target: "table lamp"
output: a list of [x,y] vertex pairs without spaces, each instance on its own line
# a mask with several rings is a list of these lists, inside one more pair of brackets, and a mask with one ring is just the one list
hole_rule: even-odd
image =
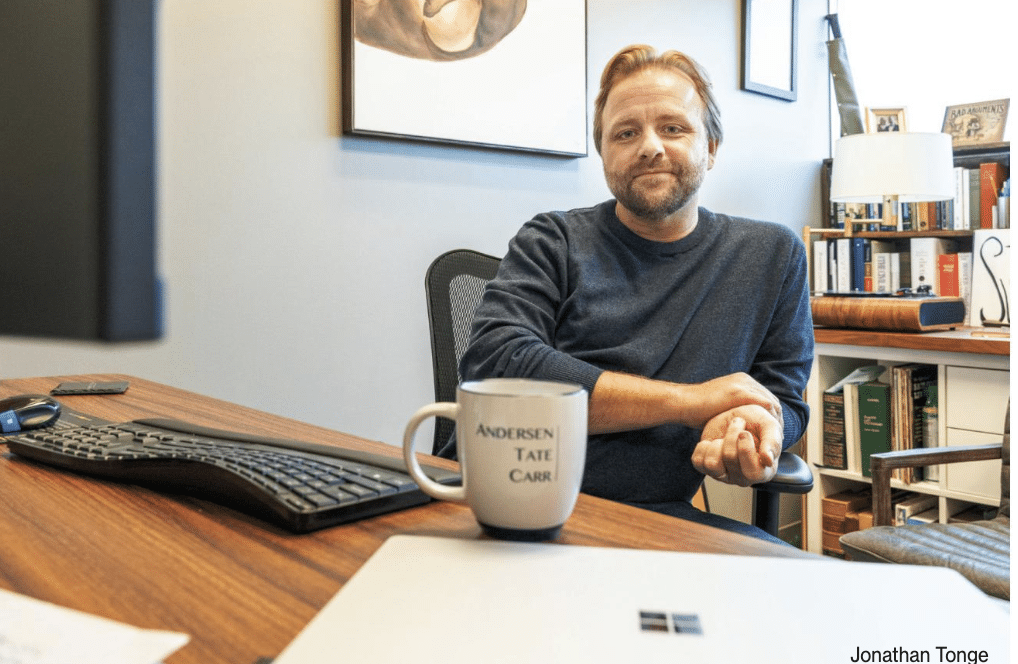
[[[835,145],[830,198],[832,202],[857,203],[883,203],[882,224],[896,229],[899,203],[949,200],[955,198],[955,184],[951,135],[944,133],[881,132],[848,135],[839,139]],[[873,223],[873,220],[851,219],[845,218],[845,235],[852,235],[854,223]]]

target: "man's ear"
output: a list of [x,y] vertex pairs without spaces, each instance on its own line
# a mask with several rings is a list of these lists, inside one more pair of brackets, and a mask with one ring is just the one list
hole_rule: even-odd
[[718,147],[718,143],[715,141],[709,141],[708,147],[709,151],[708,170],[712,169],[715,163],[716,154]]

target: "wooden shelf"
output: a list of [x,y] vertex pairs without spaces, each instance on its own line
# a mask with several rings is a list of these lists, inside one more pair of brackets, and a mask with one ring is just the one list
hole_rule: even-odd
[[940,332],[910,333],[815,327],[814,334],[816,342],[821,343],[876,347],[899,348],[926,351],[953,352],[1010,356],[1010,339],[996,336],[990,337],[979,335],[995,333],[991,329],[966,327],[955,330]]
[[[851,237],[878,239],[904,239],[928,237],[961,238],[968,238],[973,236],[974,230],[938,230],[934,229],[922,231],[854,231]],[[804,227],[804,236],[815,234],[834,235],[846,235],[845,229],[837,228],[824,228]],[[875,223],[880,220],[870,220]]]

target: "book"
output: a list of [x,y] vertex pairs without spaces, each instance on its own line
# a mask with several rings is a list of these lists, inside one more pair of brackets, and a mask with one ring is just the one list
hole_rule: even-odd
[[829,277],[828,254],[828,242],[824,240],[819,240],[813,243],[813,281],[812,288],[814,292],[825,292],[830,290]]
[[855,370],[824,391],[822,398],[823,407],[822,466],[839,469],[848,469],[848,460],[849,456],[847,445],[845,411],[845,385],[850,383],[857,384],[872,380],[884,372],[884,368],[878,365],[869,365]]
[[887,293],[892,293],[896,291],[900,288],[900,254],[896,252],[890,253],[878,253],[873,256],[874,292]]
[[912,494],[901,501],[894,506],[894,525],[905,525],[909,518],[936,507],[938,500],[936,496],[921,494]]
[[1008,178],[1004,183],[1000,196],[998,198],[998,212],[996,228],[1005,229],[1009,228],[1009,213],[1010,191],[1010,181]]
[[[927,400],[928,388],[937,383],[938,370],[936,365],[910,363],[891,367],[891,420],[893,424],[891,432],[891,450],[907,450],[923,446],[922,412]],[[906,483],[911,483],[921,478],[921,469],[911,468],[902,468],[893,470],[892,476]]]
[[920,513],[909,516],[905,521],[904,525],[916,525],[933,523],[937,523],[939,520],[939,509],[935,508],[928,509]]
[[849,524],[850,515],[871,506],[872,500],[872,490],[867,487],[857,490],[850,490],[831,495],[822,499],[822,545],[824,554],[842,557],[843,553],[840,543],[840,537],[847,532],[851,532]]
[[953,296],[960,297],[961,290],[960,285],[959,260],[959,255],[955,253],[950,254],[941,254],[937,256],[939,290],[938,294],[944,296]]
[[940,293],[937,281],[938,273],[937,256],[943,254],[956,253],[958,249],[957,242],[949,239],[933,237],[910,238],[911,270],[911,287],[915,289],[928,284],[934,293]]
[[993,222],[994,210],[1004,182],[1007,177],[1006,169],[1003,164],[992,162],[979,164],[980,176],[980,228],[989,229],[994,228]]
[[976,168],[968,168],[969,182],[968,202],[969,208],[967,218],[969,223],[967,230],[972,230],[980,226],[981,204],[981,190],[980,169]]
[[858,386],[858,404],[860,439],[860,473],[866,477],[871,477],[871,466],[870,457],[875,453],[891,451],[891,434],[890,385],[877,381],[869,381]]
[[972,287],[969,325],[982,326],[988,321],[996,321],[1009,324],[1010,320],[1009,300],[1010,296],[1010,246],[1008,229],[981,229],[973,232]]
[[861,472],[861,463],[860,452],[861,448],[860,437],[860,421],[858,411],[858,384],[854,382],[845,383],[843,390],[844,394],[845,447],[845,469],[851,472]]
[[864,238],[852,237],[850,246],[851,255],[850,270],[851,274],[850,281],[850,290],[857,292],[865,291],[867,254],[870,246],[870,240]]
[[955,182],[955,195],[951,228],[953,230],[962,230],[967,228],[966,223],[969,207],[968,199],[969,191],[969,177],[968,170],[964,167],[958,166],[954,168]]
[[839,292],[850,292],[852,289],[852,238],[839,238],[834,240],[836,247],[835,262],[836,260],[835,285],[835,290]]
[[[937,385],[930,385],[927,389],[927,396],[925,405],[922,412],[922,429],[923,433],[922,444],[924,448],[935,448],[939,446],[939,410],[938,389]],[[923,467],[922,474],[927,481],[940,481],[940,465],[931,465]]]
[[[864,278],[864,290],[868,292],[894,292],[890,289],[881,290],[878,286],[877,263],[881,255],[888,256],[894,253],[895,247],[895,243],[891,241],[875,240],[867,240],[865,255]],[[890,282],[890,275],[887,273],[885,281]],[[886,264],[886,260],[882,261]]]

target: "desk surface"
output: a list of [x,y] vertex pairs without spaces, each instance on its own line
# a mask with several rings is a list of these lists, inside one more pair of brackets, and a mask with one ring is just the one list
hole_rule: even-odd
[[[179,631],[191,635],[190,643],[166,660],[166,664],[247,664],[277,655],[391,534],[410,534],[477,539],[484,537],[466,506],[439,502],[309,534],[295,535],[228,508],[195,498],[165,495],[143,488],[79,476],[17,458],[0,441],[0,587],[50,602],[146,628]],[[211,427],[280,436],[398,455],[396,447],[294,421],[130,376],[88,375],[0,380],[0,398],[23,393],[46,393],[63,380],[130,380],[130,389],[124,395],[59,397],[68,408],[116,422],[149,417],[172,417]],[[561,544],[742,554],[810,557],[804,552],[583,495],[557,542]]]

